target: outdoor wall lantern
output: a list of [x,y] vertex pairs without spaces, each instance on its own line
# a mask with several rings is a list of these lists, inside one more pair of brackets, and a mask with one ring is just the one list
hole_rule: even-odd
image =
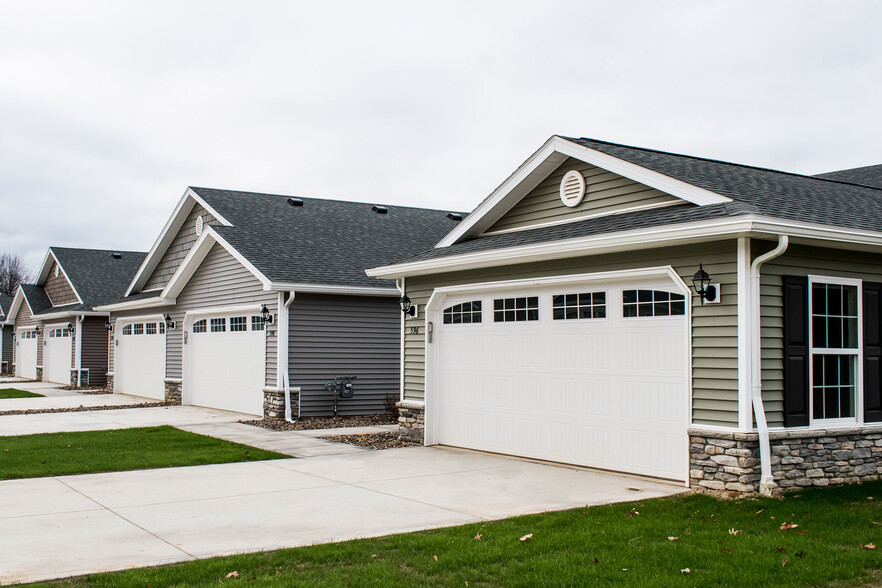
[[169,314],[165,314],[163,318],[167,329],[172,331],[175,327],[175,321],[173,321],[171,316]]
[[112,331],[113,329],[113,324],[108,320],[110,319],[106,320],[104,325],[105,327],[108,331]]
[[412,304],[408,296],[402,295],[399,301],[402,312],[407,316],[416,317],[418,313],[418,309],[417,305]]
[[73,329],[73,326],[71,322],[70,322],[66,325],[66,329],[70,331],[74,330]]
[[693,287],[696,293],[700,296],[702,305],[706,302],[714,302],[717,298],[717,287],[711,284],[711,279],[708,273],[703,269],[703,265],[700,263],[700,267],[693,277]]
[[260,310],[260,317],[262,322],[266,324],[267,323],[271,323],[273,318],[266,305],[262,304]]
[[34,332],[35,332],[38,337],[42,332],[41,328],[38,325],[36,328],[35,326]]

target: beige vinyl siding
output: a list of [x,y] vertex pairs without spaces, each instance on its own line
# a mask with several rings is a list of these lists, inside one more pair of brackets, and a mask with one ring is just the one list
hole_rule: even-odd
[[[182,336],[185,313],[189,311],[200,311],[233,306],[265,304],[272,314],[277,315],[278,293],[264,291],[262,283],[221,246],[215,244],[178,297],[176,306],[170,312],[177,325],[176,329],[168,331],[167,344],[167,378],[182,379]],[[277,346],[277,325],[267,325],[266,334],[266,366],[265,375],[266,385],[276,386]]]
[[[597,167],[575,159],[569,158],[541,183],[493,225],[487,232],[524,227],[551,222],[577,219],[583,217],[607,214],[639,207],[684,202],[675,197]],[[585,197],[580,204],[573,208],[565,207],[560,198],[559,189],[562,178],[569,170],[579,170],[585,178],[586,184]]]
[[192,210],[149,278],[142,291],[152,290],[162,288],[166,285],[190,250],[192,246],[198,238],[195,231],[196,221],[199,216],[203,216],[204,225],[219,224],[219,222],[199,204],[195,204]]
[[[763,402],[769,426],[783,427],[783,304],[781,275],[805,276],[810,275],[853,278],[882,283],[882,258],[878,255],[795,245],[791,245],[782,256],[766,263],[761,270],[761,305],[762,357],[762,386]],[[775,244],[754,241],[751,256],[755,257],[773,248]]]
[[[23,301],[16,315],[8,318],[12,322],[16,331],[16,348],[18,343],[18,339],[17,330],[24,328],[29,328],[37,325],[37,321],[33,317],[28,306],[26,301]],[[42,353],[43,335],[42,334],[38,337],[36,366],[42,366]],[[13,355],[14,355],[13,362],[18,351],[14,348]]]
[[54,306],[59,306],[76,303],[78,302],[75,292],[65,276],[64,272],[59,271],[58,277],[55,276],[56,268],[58,268],[58,263],[54,261],[49,271],[49,275],[44,286],[47,295]]
[[[405,328],[404,391],[406,400],[423,400],[425,385],[425,306],[434,288],[462,284],[631,269],[671,265],[687,284],[691,286],[691,278],[701,262],[715,282],[721,285],[721,303],[702,306],[698,297],[692,297],[692,341],[693,423],[707,425],[738,426],[737,295],[736,240],[713,243],[543,262],[436,275],[411,277],[406,280],[407,295],[419,306],[419,317],[407,319]],[[411,327],[418,327],[419,335],[411,335]]]

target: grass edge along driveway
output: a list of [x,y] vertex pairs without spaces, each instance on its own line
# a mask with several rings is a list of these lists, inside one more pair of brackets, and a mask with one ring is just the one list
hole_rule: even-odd
[[207,436],[188,432],[167,425],[163,426],[94,431],[51,433],[11,436],[0,436],[0,481],[16,479],[200,465],[289,458],[289,456]]
[[875,548],[882,540],[882,481],[857,485],[811,489],[788,495],[783,499],[755,498],[728,501],[697,494],[575,509],[406,534],[291,549],[206,559],[178,564],[85,576],[36,585],[88,587],[146,586],[363,586],[656,586],[675,587],[720,586],[855,586],[869,580],[879,581],[880,554]]
[[5,388],[0,390],[0,399],[30,398],[33,397],[44,397],[44,395],[37,393],[21,390],[13,388]]

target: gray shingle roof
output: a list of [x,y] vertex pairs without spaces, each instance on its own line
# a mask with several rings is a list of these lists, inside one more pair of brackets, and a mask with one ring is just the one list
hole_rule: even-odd
[[233,225],[212,227],[271,281],[276,282],[368,287],[394,287],[394,281],[372,279],[364,273],[366,269],[396,262],[430,248],[457,225],[447,217],[448,211],[386,205],[387,214],[374,213],[371,203],[366,203],[299,197],[304,206],[291,206],[287,201],[289,196],[193,187],[194,191]]
[[836,171],[818,174],[815,177],[834,180],[867,186],[878,188],[882,188],[882,164]]
[[680,206],[594,218],[572,223],[467,239],[448,247],[428,250],[404,261],[414,262],[469,253],[521,246],[572,238],[749,214],[765,215],[776,218],[882,232],[882,190],[833,180],[611,143],[591,139],[561,137],[565,139],[730,198],[732,203],[698,206]]
[[4,317],[8,314],[13,298],[11,296],[4,294],[0,293],[0,312],[1,310]]
[[33,315],[36,315],[51,309],[52,305],[43,287],[35,285],[26,284],[22,284],[21,287],[24,295]]
[[[122,297],[138,269],[146,256],[144,252],[112,250],[81,249],[57,247],[51,247],[52,251],[75,289],[82,299],[84,310],[112,302]],[[114,252],[122,256],[118,259],[114,258]]]

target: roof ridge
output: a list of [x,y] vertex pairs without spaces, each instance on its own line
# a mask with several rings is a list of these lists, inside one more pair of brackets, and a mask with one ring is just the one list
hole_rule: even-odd
[[440,208],[429,208],[372,201],[364,201],[344,200],[332,198],[325,198],[295,195],[296,194],[284,194],[257,192],[219,188],[189,186],[189,188],[195,191],[202,190],[210,190],[218,192],[229,192],[233,193],[286,198],[296,198],[311,201],[333,202],[347,204],[359,204],[368,206],[373,205],[436,212],[453,212],[465,215],[469,212]]
[[690,159],[722,164],[798,177],[820,181],[842,184],[855,185],[860,187],[867,188],[882,192],[882,188],[878,188],[871,186],[838,180],[819,177],[814,175],[803,174],[771,168],[739,163],[718,159],[696,156],[650,148],[636,146],[617,143],[586,137],[577,138],[558,135],[563,139],[575,142],[578,141],[587,141],[642,151],[685,158]]
[[93,252],[98,253],[122,253],[145,254],[148,252],[122,249],[105,249],[83,248],[59,246],[51,246],[48,248],[53,250],[72,251]]

